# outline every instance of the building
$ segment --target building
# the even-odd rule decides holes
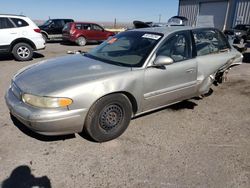
[[[236,25],[239,24],[250,24],[250,0],[179,0],[179,8],[178,15],[180,16],[184,16],[188,18],[188,25],[191,26],[195,26],[197,23],[197,18],[204,16],[212,17],[213,19],[214,26],[222,30],[231,28]]]

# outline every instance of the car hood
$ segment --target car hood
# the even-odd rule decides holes
[[[94,80],[105,78],[111,76],[115,74],[119,74],[127,71],[131,71],[131,68],[118,66],[91,59],[80,54],[75,55],[71,55],[59,58],[57,58],[41,62],[27,67],[19,71],[13,79],[15,83],[23,92],[38,95],[43,95],[55,94],[61,91],[63,91],[67,88],[93,81]]]

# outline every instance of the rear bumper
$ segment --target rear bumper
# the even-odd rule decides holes
[[[76,40],[76,38],[70,35],[63,35],[62,38],[64,41],[68,41],[75,42]]]
[[[85,117],[87,113],[86,109],[69,110],[67,109],[42,109],[33,107],[26,104],[19,100],[13,93],[10,88],[5,95],[5,100],[11,114],[30,129],[40,134],[47,135],[60,135],[76,133],[81,132],[83,128],[84,122]]]
[[[34,41],[36,48],[35,50],[41,50],[45,49],[46,45],[45,47],[45,40],[41,37],[37,38],[34,40]]]

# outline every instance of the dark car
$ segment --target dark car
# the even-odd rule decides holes
[[[170,18],[167,23],[161,23],[149,22],[145,22],[139,21],[137,20],[133,21],[134,28],[139,28],[137,29],[142,28],[154,27],[175,26],[186,26],[187,24],[188,19],[186,17],[180,16],[174,16]]]
[[[67,23],[63,29],[63,40],[68,41],[74,42],[78,44],[79,46],[83,46],[86,45],[87,42],[97,42],[101,41],[101,42],[112,36],[116,34],[113,32],[107,31],[102,27],[99,25],[95,23],[81,22],[70,22],[72,23]]]
[[[224,34],[230,38],[234,38],[234,43],[244,43],[248,40],[250,40],[250,23],[249,25],[247,24],[241,24],[237,25],[233,28],[230,30],[226,30],[225,29]]]
[[[45,40],[46,41],[51,40],[62,39],[62,30],[65,24],[70,22],[74,22],[74,20],[72,19],[49,19],[43,24],[38,27],[41,29],[41,32]]]

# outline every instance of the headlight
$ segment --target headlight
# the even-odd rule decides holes
[[[241,32],[235,32],[235,34],[236,36],[241,35]]]
[[[53,108],[64,107],[68,106],[73,103],[72,99],[66,98],[49,97],[45,97],[37,96],[29,94],[23,94],[22,97],[23,102],[24,102],[33,106],[44,108]]]

